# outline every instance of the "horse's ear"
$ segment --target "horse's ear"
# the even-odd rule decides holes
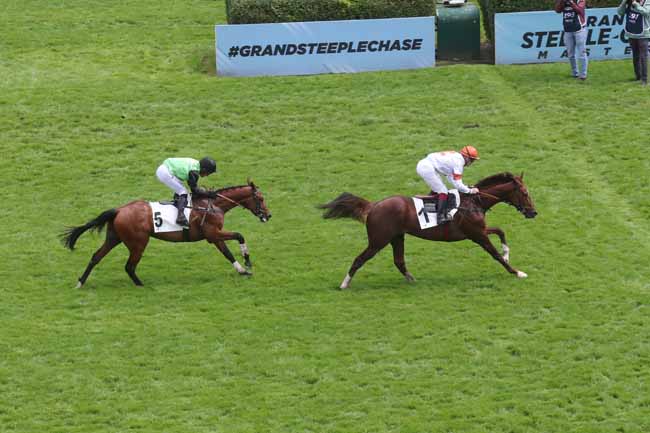
[[[520,177],[521,180],[523,180],[524,174],[523,170]]]
[[[255,188],[255,187],[254,183],[250,177],[248,177],[247,180],[247,184],[252,187]]]

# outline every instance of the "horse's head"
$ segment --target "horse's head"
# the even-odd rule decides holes
[[[512,205],[527,218],[534,218],[537,214],[533,201],[523,181],[524,174],[522,172],[521,176],[513,176],[514,187],[505,200]]]
[[[240,201],[240,204],[250,210],[255,216],[259,218],[261,222],[267,222],[272,216],[269,210],[266,205],[264,197],[261,191],[257,187],[252,180],[248,179],[248,185],[251,189],[251,194],[246,198]]]
[[[523,172],[521,176],[516,176],[509,172],[503,172],[481,180],[475,185],[479,190],[479,201],[484,209],[488,209],[498,202],[505,202],[513,206],[527,218],[534,218],[537,214],[533,202],[523,181]]]

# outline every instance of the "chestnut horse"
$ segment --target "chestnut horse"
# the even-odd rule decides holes
[[[345,192],[329,203],[319,206],[324,212],[323,218],[336,218],[347,217],[359,220],[367,226],[368,246],[354,261],[340,287],[342,289],[348,288],[351,280],[360,267],[389,243],[392,245],[395,265],[408,281],[415,281],[414,277],[407,271],[404,256],[404,233],[428,240],[450,242],[469,239],[481,246],[509,272],[521,278],[528,277],[525,273],[511,267],[509,263],[509,249],[506,242],[505,234],[499,227],[486,227],[485,213],[497,203],[504,202],[512,205],[527,218],[534,218],[537,214],[534,205],[521,176],[515,176],[510,173],[501,173],[482,180],[475,185],[481,192],[476,195],[461,194],[461,201],[459,209],[450,222],[424,230],[420,228],[413,201],[409,196],[393,196],[374,203]],[[503,256],[498,252],[489,239],[490,234],[497,234],[502,242]]]
[[[134,201],[118,208],[105,211],[96,218],[81,226],[69,228],[61,236],[66,247],[72,251],[79,236],[88,230],[100,231],[107,225],[106,237],[103,245],[95,252],[81,277],[79,278],[77,288],[83,286],[92,270],[114,247],[123,242],[131,254],[125,266],[126,272],[136,285],[141,286],[142,282],[136,275],[135,270],[151,237],[172,242],[197,241],[205,239],[217,247],[241,275],[251,275],[250,271],[239,264],[224,242],[237,239],[247,267],[252,266],[248,249],[244,238],[240,233],[223,231],[225,214],[234,207],[241,206],[249,210],[263,222],[271,218],[271,214],[265,204],[263,195],[250,179],[247,185],[235,186],[207,192],[203,197],[193,197],[188,229],[185,234],[181,231],[162,233],[155,233],[151,207],[147,201]]]

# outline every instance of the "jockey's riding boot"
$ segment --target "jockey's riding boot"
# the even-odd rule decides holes
[[[447,194],[443,193],[439,193],[437,211],[437,217],[438,225],[448,221],[449,219],[447,212],[448,212],[448,199]]]
[[[188,203],[188,198],[187,194],[182,194],[184,195],[179,195],[177,200],[176,205],[178,212],[176,223],[182,226],[187,227],[189,224],[184,214],[184,210]]]

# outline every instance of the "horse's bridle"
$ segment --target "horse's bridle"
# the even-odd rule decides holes
[[[210,213],[216,212],[217,208],[213,206],[214,198],[208,196],[208,206],[204,208],[205,207],[196,207],[192,206],[191,209],[194,209],[203,212],[200,226],[202,227],[205,221],[206,215]],[[252,195],[255,202],[256,207],[254,212],[257,217],[261,218],[263,217],[262,212],[261,202],[257,196],[257,188],[252,187]],[[245,209],[249,209],[240,202],[245,200],[237,201],[233,200],[228,197],[221,194],[215,192],[213,196],[221,198]]]
[[[508,204],[512,205],[519,212],[523,214],[524,214],[525,208],[524,210],[524,206],[519,203],[515,204],[510,202]],[[517,190],[521,192],[521,184],[517,181],[515,180],[511,181],[515,183],[515,189],[511,193]]]
[[[481,195],[487,197],[494,199],[498,202],[502,201],[502,199],[494,195],[485,192],[479,191],[477,195],[478,203],[482,207]],[[516,208],[518,212],[519,212],[525,215],[526,209],[522,204],[518,203],[516,204],[512,202],[508,201],[506,203]],[[517,190],[521,191],[521,184],[515,180],[511,180],[515,185],[515,190],[511,191],[510,194]],[[459,210],[462,210],[466,212],[470,212],[473,210],[470,208],[459,206]],[[484,211],[483,209],[480,211]]]
[[[252,196],[255,202],[255,209],[254,214],[261,218],[262,216],[262,209],[261,202],[257,196],[257,188],[252,187]],[[236,205],[236,206],[240,206],[247,209],[245,206],[240,203],[245,200],[236,201],[231,199],[230,198],[218,193],[215,193],[216,197],[222,198]]]

